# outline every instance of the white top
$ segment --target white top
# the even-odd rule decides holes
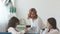
[[[45,31],[43,31],[43,34],[59,34],[59,31],[57,29],[52,29],[49,31],[49,29],[45,29]],[[49,31],[49,32],[48,31]]]
[[[8,32],[11,32],[13,34],[23,34],[25,32],[23,31],[17,32],[13,27],[9,27]]]
[[[40,17],[38,17],[38,18],[34,20],[30,19],[32,18],[28,19],[28,24],[32,26],[30,27],[36,30],[34,30],[35,32],[36,33],[40,32],[40,29],[41,31],[44,27],[45,29],[45,26],[42,21]]]

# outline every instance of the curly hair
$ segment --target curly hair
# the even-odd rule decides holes
[[[13,16],[9,21],[8,24],[7,29],[10,27],[16,28],[16,23],[20,24],[19,21],[19,19]],[[7,30],[6,29],[6,31],[7,31]]]
[[[35,8],[32,8],[29,10],[28,19],[31,18],[31,12],[34,12],[35,13],[35,17],[34,18],[36,19],[38,15],[37,16],[37,12]]]

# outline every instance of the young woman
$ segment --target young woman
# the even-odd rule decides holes
[[[32,26],[30,28],[31,32],[38,33],[40,33],[40,29],[41,30],[45,28],[45,26],[42,21],[41,19],[37,14],[37,12],[35,8],[31,8],[29,11],[28,18],[28,23]]]
[[[59,30],[57,29],[56,20],[55,18],[49,18],[47,21],[47,28],[46,28],[44,32],[43,30],[43,34],[59,34]]]
[[[12,17],[9,21],[7,29],[7,31],[12,33],[13,34],[20,34],[26,32],[24,31],[20,31],[20,32],[16,30],[16,26],[19,25],[19,19],[15,17]]]

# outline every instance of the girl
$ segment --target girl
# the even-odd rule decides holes
[[[42,21],[41,19],[37,14],[37,12],[35,8],[31,8],[29,11],[28,18],[28,23],[32,26],[28,29],[30,29],[29,32],[31,30],[30,34],[31,32],[36,33],[40,33],[40,29],[41,30],[45,28],[45,26]]]
[[[47,24],[47,28],[46,28],[44,32],[43,30],[43,34],[59,34],[59,32],[57,28],[56,21],[56,19],[54,18],[50,18],[46,21],[48,21]]]
[[[20,32],[16,30],[16,26],[19,25],[19,19],[15,17],[12,17],[9,21],[7,29],[7,31],[12,33],[13,34],[18,34],[25,33],[25,31],[20,31]]]

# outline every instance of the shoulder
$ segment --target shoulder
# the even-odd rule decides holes
[[[56,29],[53,30],[49,33],[54,34],[58,34],[60,32]]]
[[[41,17],[38,16],[37,19],[40,20],[41,20]]]
[[[43,34],[59,34],[59,31],[57,29],[52,29],[49,31],[49,29],[46,29],[43,31]],[[48,31],[49,31],[49,32]]]
[[[13,29],[15,29],[13,27],[9,27],[8,30]]]
[[[14,31],[16,30],[12,27],[9,27],[8,30],[9,31],[7,32]]]
[[[39,22],[43,22],[41,18],[41,17],[38,16],[37,19]]]
[[[55,29],[51,32],[60,32],[56,29]]]

